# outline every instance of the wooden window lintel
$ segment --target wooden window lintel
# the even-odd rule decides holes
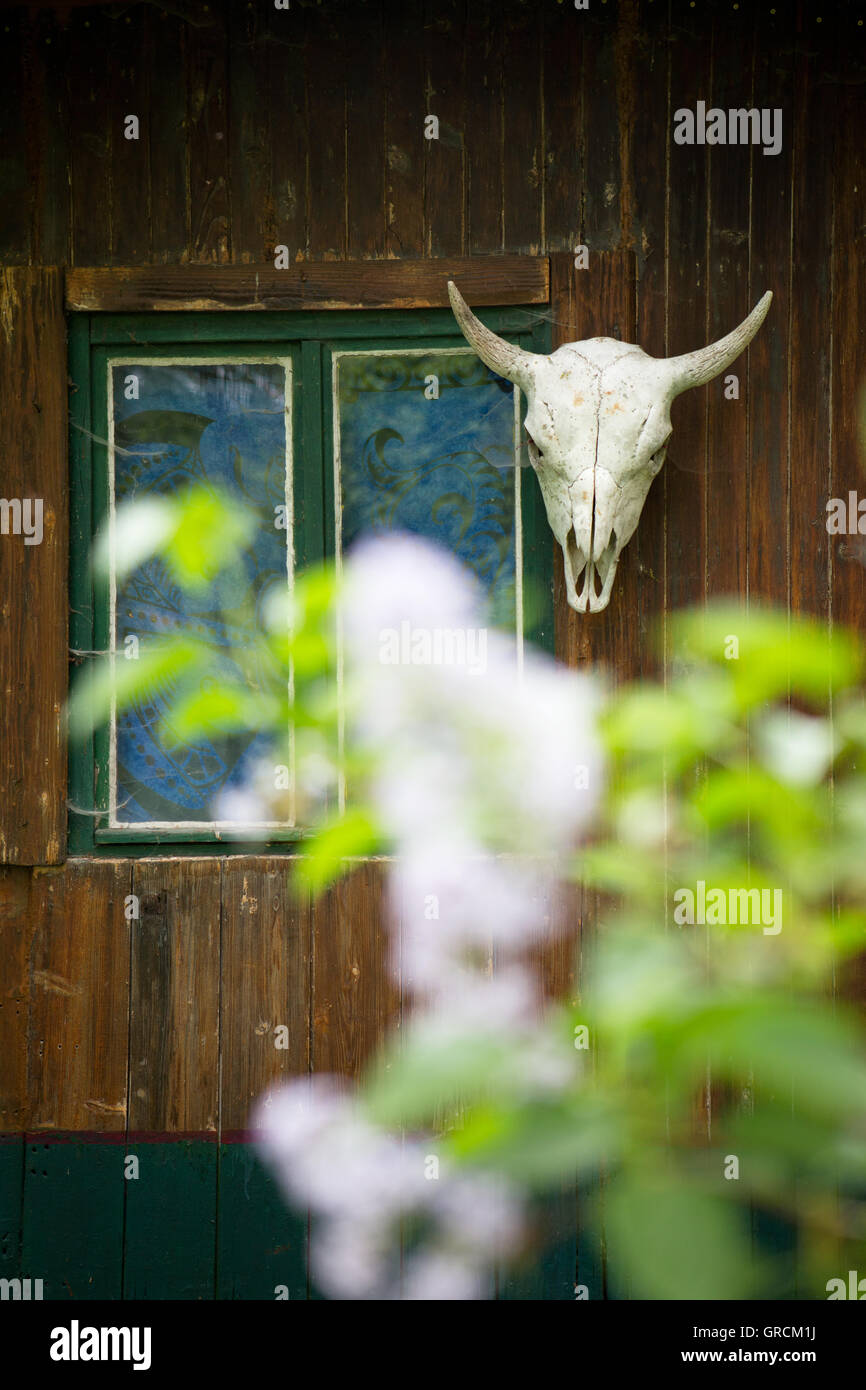
[[[447,281],[454,278],[467,301],[478,306],[547,303],[549,298],[549,262],[546,256],[504,255],[433,259],[371,260],[297,263],[281,271],[270,265],[201,265],[118,267],[71,267],[66,270],[65,299],[69,311],[125,313],[163,311],[435,308],[448,306]]]

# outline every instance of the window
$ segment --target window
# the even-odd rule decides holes
[[[551,552],[535,478],[521,464],[520,392],[488,370],[465,344],[448,310],[75,315],[70,324],[72,491],[72,647],[75,652],[124,650],[124,642],[184,631],[213,646],[215,659],[229,661],[243,634],[233,627],[233,614],[248,613],[309,563],[332,556],[338,564],[361,535],[404,528],[437,540],[465,560],[488,592],[495,622],[551,646]],[[262,750],[255,732],[231,739],[186,743],[162,724],[172,691],[155,688],[85,745],[71,748],[70,839],[75,852],[194,843],[200,848],[248,838],[248,828],[213,819],[220,791],[239,785]],[[261,513],[262,524],[231,592],[174,592],[157,560],[145,563],[127,579],[93,582],[87,558],[94,533],[124,500],[176,492],[193,481],[220,487]],[[547,348],[536,310],[494,309],[482,314],[494,330],[538,352]],[[288,847],[304,830],[289,821],[267,826],[268,839]]]

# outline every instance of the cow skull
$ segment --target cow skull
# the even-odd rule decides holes
[[[655,359],[638,347],[605,336],[563,345],[549,356],[524,351],[492,333],[472,313],[452,281],[447,283],[453,312],[468,343],[490,369],[518,386],[527,398],[526,426],[530,459],[538,477],[550,525],[563,551],[568,603],[579,612],[600,612],[608,603],[619,557],[635,530],[652,481],[663,465],[671,432],[669,409],[674,398],[686,389],[706,384],[732,363],[754,337],[769,308],[773,294],[767,292],[740,326],[716,343],[679,357]]]

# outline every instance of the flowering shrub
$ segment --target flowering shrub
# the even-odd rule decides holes
[[[865,948],[866,729],[859,649],[850,637],[770,613],[711,608],[675,619],[668,683],[642,682],[603,702],[597,685],[487,628],[479,594],[454,560],[407,536],[358,546],[339,588],[329,571],[312,572],[250,628],[243,683],[203,682],[207,654],[185,645],[158,658],[178,686],[172,728],[271,728],[275,765],[292,765],[299,816],[318,825],[293,873],[316,892],[347,868],[347,856],[388,851],[390,960],[413,1004],[398,1038],[388,1039],[355,1093],[326,1077],[299,1079],[256,1110],[261,1149],[290,1199],[313,1213],[313,1275],[324,1293],[341,1298],[476,1298],[488,1296],[496,1270],[521,1259],[544,1234],[539,1204],[565,1187],[580,1194],[581,1234],[605,1242],[608,1289],[651,1298],[823,1297],[826,1280],[861,1261],[866,1230],[866,1052],[861,1026],[837,996],[847,960]],[[598,922],[583,950],[579,1000],[543,1003],[533,950],[550,934],[555,885],[571,875],[599,899]],[[269,766],[234,801],[233,818],[272,820],[286,794]],[[75,726],[105,716],[108,672],[83,682],[71,708]],[[185,529],[175,521],[161,540],[168,560]]]

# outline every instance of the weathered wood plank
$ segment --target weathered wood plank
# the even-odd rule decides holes
[[[66,62],[66,106],[72,133],[69,150],[71,238],[70,245],[72,261],[84,264],[110,264],[112,239],[110,171],[113,128],[110,103],[111,69],[106,60],[114,20],[103,10],[92,9],[71,14],[64,38]]]
[[[459,255],[466,250],[466,163],[464,137],[466,115],[465,98],[465,34],[466,12],[465,0],[427,0],[425,17],[427,110],[423,114],[437,116],[439,123],[438,139],[425,139],[424,183],[425,250],[429,256]]]
[[[464,297],[474,305],[547,302],[548,294],[548,266],[547,257],[493,256],[445,258],[438,260],[398,260],[303,263],[279,271],[271,265],[210,267],[189,265],[175,267],[71,268],[66,274],[66,304],[70,310],[126,313],[155,310],[378,308],[447,307],[447,279],[457,279]]]
[[[580,17],[585,27],[586,46],[582,74],[583,81],[581,94],[586,165],[583,214],[583,239],[592,251],[612,249],[620,245],[623,165],[616,63],[616,14],[614,4],[603,5],[591,4],[587,12]]]
[[[180,17],[164,8],[146,6],[145,30],[146,62],[151,73],[158,72],[157,95],[150,103],[146,128],[150,157],[151,204],[150,212],[152,259],[156,262],[179,262],[188,259],[191,238],[189,196],[189,151],[187,132],[186,24]]]
[[[0,785],[0,863],[53,864],[63,860],[66,840],[66,743],[60,721],[67,685],[67,568],[68,564],[66,331],[60,269],[11,268],[0,271],[0,456],[3,462],[3,496],[11,506],[0,536],[0,666],[6,723]]]
[[[275,244],[286,245],[292,260],[303,254],[307,245],[307,195],[310,139],[307,121],[303,11],[294,9],[270,12],[267,33],[261,36],[257,52],[259,56],[267,39],[268,58],[257,57],[258,72],[264,64],[268,82],[270,133],[270,193],[263,225],[265,238],[264,256],[272,257]]]
[[[227,132],[232,200],[231,242],[234,263],[259,263],[269,254],[273,256],[274,235],[271,184],[271,161],[274,142],[271,126],[273,102],[262,100],[262,83],[270,80],[271,36],[269,30],[270,12],[251,5],[235,3],[228,12],[228,38],[230,49],[229,86],[228,96],[230,117]],[[295,20],[288,11],[272,12],[283,26],[289,17],[289,33]],[[286,49],[281,46],[277,51],[282,56]],[[285,133],[281,132],[279,143],[283,144]]]
[[[313,908],[312,1066],[315,1073],[335,1073],[357,1078],[386,1031],[399,1021],[400,991],[390,975],[388,965],[389,935],[384,917],[383,886],[386,866],[375,861],[362,864],[348,877],[339,881]]]
[[[541,102],[541,46],[542,12],[539,6],[525,0],[523,4],[510,6],[498,22],[504,29],[503,54],[503,105],[504,127],[503,161],[504,243],[510,250],[537,253],[545,242],[542,117]]]
[[[385,148],[385,101],[384,34],[387,20],[379,0],[369,0],[364,6],[352,5],[341,15],[340,28],[346,42],[349,56],[346,71],[345,119],[346,123],[346,182],[347,256],[380,257],[384,255],[386,239]]]
[[[747,443],[748,405],[752,391],[762,387],[749,376],[749,359],[745,354],[707,389],[706,549],[704,556],[704,590],[707,596],[736,595],[745,605],[748,587],[749,464]],[[749,247],[751,192],[751,151],[749,146],[730,145],[709,147],[709,195],[710,199],[707,339],[711,342],[725,335],[744,319],[763,290],[749,285]],[[752,73],[751,48],[743,31],[743,22],[737,15],[721,9],[713,15],[712,55],[713,63],[713,103],[722,109],[747,108],[751,105]],[[738,399],[727,397],[724,379],[732,373],[738,378]],[[770,330],[768,322],[759,332]]]
[[[628,225],[637,260],[636,315],[636,343],[652,356],[664,357],[667,350],[667,285],[666,226],[668,195],[668,149],[671,126],[671,101],[669,89],[670,50],[666,8],[660,12],[655,0],[642,0],[637,17],[638,39],[623,46],[621,62],[628,62],[629,80],[639,86],[640,98],[635,105],[627,168],[630,218]],[[638,575],[640,652],[636,673],[645,676],[657,673],[659,634],[667,600],[665,482],[659,477],[650,489],[635,536],[628,546],[634,549],[633,561]]]
[[[583,14],[564,4],[544,7],[543,63],[544,67],[543,93],[544,147],[543,166],[546,232],[545,249],[552,251],[573,250],[582,240],[582,212],[586,161],[581,101],[583,60],[586,48]]]
[[[832,343],[831,498],[847,498],[851,490],[861,499],[866,495],[866,390],[866,288],[863,281],[863,260],[866,238],[861,195],[866,185],[866,152],[861,134],[866,114],[866,67],[862,43],[854,42],[850,28],[842,25],[840,14],[838,60],[834,66],[838,84],[835,106],[838,124],[834,152],[834,214],[831,323]],[[832,570],[832,620],[857,630],[862,640],[866,623],[866,539],[859,535],[829,536]],[[863,1004],[866,999],[866,952],[847,964],[838,991],[843,998]]]
[[[816,614],[830,620],[829,538],[826,527],[826,504],[831,494],[831,422],[830,400],[831,339],[826,315],[814,312],[816,304],[832,308],[833,200],[834,165],[814,131],[834,112],[838,87],[827,79],[826,60],[805,40],[804,26],[812,27],[801,13],[798,23],[796,62],[794,128],[788,134],[794,143],[791,290],[791,532],[790,543],[792,611]]]
[[[307,1214],[289,1209],[269,1169],[265,1168],[250,1144],[233,1142],[220,1145],[217,1228],[217,1272],[215,1297],[219,1299],[260,1299],[273,1301],[278,1295],[291,1301],[305,1300],[307,1296]]]
[[[27,1078],[29,1045],[30,960],[34,925],[29,911],[30,871],[24,868],[0,869],[0,1133],[23,1132],[27,1126],[28,1114]]]
[[[387,78],[385,120],[386,157],[386,212],[387,220],[386,249],[388,256],[414,256],[424,252],[424,166],[425,162],[424,117],[427,113],[425,83],[425,57],[423,41],[423,0],[402,0],[400,7],[389,9],[384,36],[384,56]]]
[[[125,1216],[123,1228],[123,1296],[127,1299],[213,1299],[215,1292],[218,1143],[216,1133],[209,1137],[183,1138],[179,1136],[128,1136],[127,1153],[139,1160],[139,1178],[125,1182]]]
[[[227,59],[227,0],[211,0],[207,15],[202,17],[194,31],[195,37],[187,42],[187,126],[190,232],[189,254],[192,261],[225,263],[231,259],[231,205],[229,175],[229,125]]]
[[[768,318],[748,350],[750,471],[749,596],[789,608],[791,575],[789,555],[789,535],[791,499],[789,422],[788,418],[791,350],[789,317],[791,261],[790,250],[793,143],[790,127],[778,155],[765,156],[760,146],[752,146],[752,189],[750,259],[752,301],[769,289],[774,295]],[[784,11],[769,40],[761,12],[756,10],[754,106],[789,113],[794,109],[794,62],[791,14]]]
[[[23,1221],[24,1158],[25,1144],[23,1132],[0,1133],[0,1278],[15,1278],[21,1276],[21,1264]]]
[[[504,135],[502,71],[502,24],[494,20],[488,8],[470,5],[467,10],[466,55],[467,82],[465,127],[467,222],[467,248],[472,253],[499,251],[504,245],[503,139]]]
[[[130,1079],[129,1130],[162,1133],[216,1133],[218,1126],[218,1067],[220,976],[220,859],[140,860],[134,866],[132,891],[140,901],[140,920],[132,925],[130,1024]]]
[[[676,398],[671,411],[673,433],[662,475],[665,492],[669,608],[675,610],[703,601],[706,536],[707,411],[709,392],[721,389],[718,380],[707,387],[688,390]],[[707,268],[709,147],[701,145],[677,145],[671,138],[668,231],[668,353],[674,355],[704,346],[708,340],[708,273]],[[693,109],[711,89],[711,46],[701,41],[705,20],[686,0],[673,0],[671,8],[671,105]],[[749,26],[734,13],[732,22]]]
[[[0,129],[3,133],[3,146],[0,167],[0,265],[27,263],[31,260],[31,232],[28,190],[32,169],[28,167],[27,124],[25,106],[25,69],[23,48],[26,19],[24,11],[4,11],[0,16]]]
[[[252,858],[231,857],[225,861],[222,890],[222,911],[221,1130],[223,1136],[247,1130],[251,1105],[282,1080],[308,1072],[310,1058],[309,1018],[310,1000],[310,912],[308,903],[297,899],[293,890],[291,861],[284,857]]]
[[[150,128],[151,106],[158,103],[163,81],[159,78],[156,93],[152,96],[154,74],[146,63],[146,35],[147,7],[136,6],[116,21],[111,32],[109,65],[111,76],[110,101],[108,115],[111,127],[109,177],[112,200],[111,263],[130,264],[145,263],[151,259],[151,201],[150,162],[152,146]],[[138,139],[127,138],[129,116],[137,116],[139,124]]]
[[[70,198],[69,153],[70,124],[66,104],[64,36],[55,15],[45,10],[30,10],[25,21],[24,52],[25,98],[22,111],[25,121],[25,139],[31,224],[31,264],[54,264],[67,262],[69,255]],[[7,142],[7,152],[12,142],[7,123],[0,121]],[[15,206],[16,199],[4,189],[4,204]]]
[[[25,1149],[21,1273],[26,1277],[44,1277],[44,1299],[84,1301],[122,1298],[123,1210],[125,1185],[122,1134],[114,1144],[99,1135],[28,1134]]]
[[[305,12],[305,48],[307,127],[309,135],[306,199],[308,241],[304,251],[308,257],[343,258],[347,255],[346,163],[347,157],[347,137],[345,117],[346,79],[348,55],[341,17],[322,7],[308,7]]]
[[[30,905],[34,936],[32,956],[30,1054],[28,1059],[30,1108],[28,1128],[33,1131],[122,1131],[126,1128],[128,1057],[130,926],[123,909],[132,884],[129,862],[72,860],[63,869],[34,872]]]

